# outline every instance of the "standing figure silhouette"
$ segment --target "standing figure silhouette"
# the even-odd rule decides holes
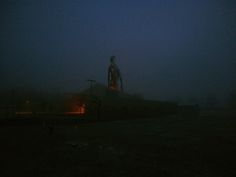
[[[116,58],[115,56],[111,56],[110,59],[110,64],[108,70],[108,87],[110,90],[119,91],[119,90],[123,92],[123,86],[121,74],[119,69],[115,62],[115,58]],[[120,90],[119,87],[119,80],[120,82]]]

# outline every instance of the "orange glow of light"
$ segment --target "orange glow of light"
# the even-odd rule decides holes
[[[82,106],[78,106],[78,111],[77,109],[78,114],[85,114],[85,104],[80,105]]]
[[[73,107],[71,112],[67,112],[67,114],[77,114],[82,115],[86,113],[86,108],[85,104],[80,104],[82,105],[77,105],[73,106]]]
[[[112,85],[108,87],[110,88],[108,89],[116,91],[118,90],[116,86]]]

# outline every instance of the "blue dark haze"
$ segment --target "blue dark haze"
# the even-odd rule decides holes
[[[0,69],[1,89],[26,88],[34,88],[53,91],[78,91],[88,86],[87,79],[93,79],[105,84],[107,77],[107,70],[110,55],[116,55],[118,64],[122,73],[124,81],[124,89],[131,93],[141,93],[145,98],[160,99],[201,98],[210,93],[226,98],[235,88],[236,52],[235,48],[236,44],[236,2],[232,0],[139,0],[98,0],[94,1],[82,0],[41,0],[1,0],[0,5],[0,54],[1,62]]]

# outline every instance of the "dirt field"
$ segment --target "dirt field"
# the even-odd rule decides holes
[[[121,121],[89,123],[85,123],[70,125],[56,125],[52,126],[48,124],[32,125],[0,126],[0,177],[69,177],[92,177],[96,176],[103,177],[192,177],[236,177],[236,117],[232,116],[214,115],[216,116],[204,116],[196,117],[180,116],[164,117],[156,119],[144,119]]]

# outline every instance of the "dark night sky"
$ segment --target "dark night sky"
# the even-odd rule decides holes
[[[117,55],[117,63],[122,73],[126,91],[133,93],[140,93],[147,98],[167,100],[188,97],[201,97],[210,93],[226,97],[235,87],[236,49],[236,0],[230,0],[107,0],[47,0],[1,0],[0,5],[0,55],[1,61],[0,70],[1,88],[36,88],[44,90],[69,91],[75,91],[88,87],[87,79],[94,79],[101,83],[106,84],[109,59],[111,55]]]

